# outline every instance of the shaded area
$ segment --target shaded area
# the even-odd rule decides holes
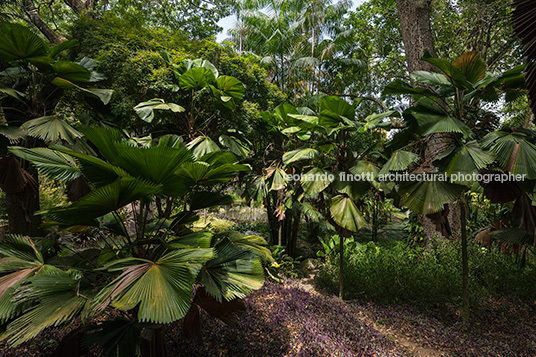
[[[247,310],[238,326],[230,328],[208,317],[203,318],[203,328],[205,332],[203,346],[195,346],[180,338],[172,344],[171,355],[184,356],[403,356],[401,349],[369,325],[361,320],[356,307],[343,303],[339,299],[304,290],[297,282],[287,281],[283,284],[268,283],[260,290],[252,293],[247,299]],[[168,338],[173,339],[180,334],[179,326],[168,331]]]

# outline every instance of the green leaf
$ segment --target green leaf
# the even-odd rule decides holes
[[[536,146],[528,141],[525,134],[515,132],[511,133],[500,131],[487,134],[482,140],[482,144],[484,148],[488,148],[496,155],[496,159],[503,169],[513,174],[525,174],[527,179],[536,179]]]
[[[232,243],[225,237],[214,246],[218,257],[207,262],[203,268],[198,279],[203,285],[207,293],[215,298],[220,302],[224,299],[228,301],[237,298],[244,298],[247,294],[253,290],[260,289],[264,282],[264,275],[262,265],[260,259],[248,249],[242,248]]]
[[[288,182],[288,177],[284,170],[277,168],[268,168],[267,171],[267,178],[271,178],[271,181],[270,190],[275,191],[279,190],[284,188]]]
[[[362,179],[363,177],[360,175],[355,176],[351,174],[343,172],[339,172],[336,176],[336,180],[332,186],[334,190],[335,190],[339,193],[345,194],[351,198],[352,200],[356,200],[362,197],[370,189],[371,183],[367,181]],[[366,179],[366,175],[364,178]]]
[[[209,70],[205,68],[201,67],[195,67],[188,70],[180,76],[179,80],[179,84],[182,89],[187,91],[192,90],[198,90],[204,88],[210,84],[215,83],[215,77],[213,73]]]
[[[452,182],[464,184],[472,184],[472,180],[469,181],[465,180],[465,176],[480,173],[478,172],[494,161],[494,155],[488,152],[482,150],[476,141],[472,141],[463,145],[453,147],[437,157],[434,163],[440,170],[440,172],[446,172],[449,176]],[[460,175],[464,175],[458,180],[453,180]],[[458,176],[452,177],[453,174]]]
[[[383,128],[388,130],[390,126],[391,122],[383,122],[383,119],[391,117],[400,117],[400,113],[396,111],[386,111],[386,112],[370,115],[365,118],[366,124],[359,131],[364,131],[373,129],[377,127]]]
[[[96,189],[76,202],[67,207],[58,207],[37,213],[42,214],[50,217],[59,222],[88,224],[93,224],[93,219],[117,210],[145,196],[159,194],[162,190],[162,186],[153,184],[137,178],[125,177],[121,177],[111,184]]]
[[[209,153],[221,150],[217,144],[213,140],[206,136],[196,138],[187,144],[187,148],[192,151],[195,158],[199,158]]]
[[[74,89],[78,90],[87,95],[98,98],[104,105],[108,104],[114,91],[110,89],[85,88],[83,88],[63,78],[57,77],[52,80],[53,84],[61,88],[68,89]]]
[[[443,73],[448,80],[455,86],[460,89],[465,89],[474,90],[473,85],[469,82],[465,76],[463,71],[456,67],[448,61],[438,58],[433,58],[426,49],[423,58],[421,59],[432,64],[439,68]]]
[[[210,62],[206,60],[202,59],[198,59],[192,60],[188,59],[182,62],[186,70],[188,70],[192,68],[199,67],[204,68],[208,70],[213,74],[214,78],[218,78],[219,74],[217,68]]]
[[[73,62],[67,61],[56,61],[52,66],[58,77],[74,83],[83,83],[89,81],[91,74],[89,70],[82,66]]]
[[[46,148],[36,148],[30,149],[22,147],[11,146],[9,148],[9,152],[25,160],[29,161],[42,173],[54,179],[62,181],[70,181],[80,177],[81,173],[75,160],[68,155]]]
[[[52,58],[48,57],[48,47],[41,38],[26,27],[18,24],[3,22],[0,26],[0,61],[6,62],[18,60],[25,60],[34,63],[52,63]]]
[[[417,120],[420,134],[424,136],[435,133],[458,133],[463,134],[465,138],[470,138],[474,137],[474,134],[468,126],[459,120],[453,117],[439,114],[418,112],[414,112],[413,115]]]
[[[231,164],[221,164],[211,165],[207,163],[197,161],[199,162],[189,162],[182,165],[175,171],[175,175],[186,184],[191,187],[202,184],[208,185],[209,184],[225,182],[235,177],[238,172],[243,171],[250,171],[249,167],[245,165]]]
[[[63,140],[71,144],[84,135],[78,131],[64,121],[54,116],[45,116],[39,118],[33,119],[25,122],[20,128],[24,130],[31,136],[39,138],[49,143]]]
[[[335,96],[325,96],[320,99],[319,104],[321,111],[327,111],[338,115],[339,116],[344,117],[348,119],[353,120],[355,116],[355,110],[353,106],[343,99],[339,97]]]
[[[238,162],[238,158],[232,152],[226,151],[213,151],[202,156],[198,158],[198,161],[207,163],[211,165],[218,164],[234,164]]]
[[[138,318],[141,322],[169,323],[184,317],[189,310],[193,285],[196,277],[203,264],[215,255],[212,249],[189,248],[171,251],[154,262],[131,258],[112,262],[103,268],[112,271],[123,270],[122,274],[112,282],[96,296],[96,309],[101,310],[111,303],[116,308],[127,311],[139,305]]]
[[[21,92],[11,88],[0,88],[0,93],[3,93],[12,97],[20,101],[24,101],[25,95],[25,94]]]
[[[75,39],[71,39],[73,40],[66,40],[51,48],[48,54],[51,58],[55,58],[57,55],[65,50],[75,47],[79,45],[79,41]]]
[[[184,112],[185,108],[174,103],[165,103],[164,99],[155,98],[149,101],[140,103],[134,107],[135,111],[142,120],[151,123],[154,118],[154,110],[169,110],[173,112]]]
[[[387,85],[384,89],[383,94],[386,95],[396,95],[401,94],[418,95],[422,95],[427,96],[434,99],[439,97],[438,94],[431,90],[426,88],[414,87],[400,79],[396,79],[396,80]]]
[[[303,130],[305,130],[309,128],[313,128],[319,124],[319,118],[316,116],[297,114],[287,114],[287,116],[291,118],[297,120],[293,123],[298,126]]]
[[[411,77],[416,81],[427,85],[434,86],[450,86],[451,84],[447,78],[442,74],[424,71],[416,71],[410,74],[410,78]]]
[[[238,156],[243,158],[246,157],[250,150],[241,140],[233,136],[226,135],[222,135],[219,137],[219,141],[222,146],[229,148],[230,151],[234,154]]]
[[[306,195],[311,195],[318,194],[328,187],[334,180],[330,178],[334,176],[327,171],[318,168],[314,168],[306,172],[302,177],[301,184]]]
[[[464,186],[451,183],[447,181],[441,181],[441,176],[436,175],[436,180],[432,179],[412,182],[402,182],[399,189],[402,202],[411,210],[416,213],[423,214],[429,214],[441,211],[445,204],[453,202],[457,200],[466,188]]]
[[[18,127],[10,126],[6,126],[0,125],[0,135],[4,136],[5,137],[12,143],[14,143],[23,138],[26,137],[27,134]]]
[[[33,241],[28,237],[20,235],[15,235],[7,235],[3,241],[0,241],[0,256],[18,259],[19,260],[29,262],[33,265],[40,265],[44,264],[44,260],[42,254],[36,247]],[[0,272],[4,272],[16,270],[17,269],[11,269],[9,264],[2,264],[0,267]]]
[[[353,232],[358,232],[366,223],[365,219],[363,218],[354,202],[348,197],[341,195],[339,195],[332,198],[330,202],[330,212],[332,217],[337,224],[342,227]]]
[[[118,178],[128,176],[127,172],[122,169],[96,157],[80,153],[58,145],[52,145],[51,149],[68,155],[76,158],[79,163],[80,168],[83,174],[91,184],[97,187],[108,185],[113,182]]]
[[[304,149],[299,149],[288,152],[285,153],[282,158],[284,164],[287,165],[294,162],[304,160],[309,160],[316,159],[319,155],[319,154],[318,150],[311,148],[306,148]]]
[[[13,321],[8,325],[3,336],[4,338],[9,337],[8,341],[11,345],[16,346],[35,337],[46,328],[52,326],[59,326],[70,322],[80,314],[86,306],[88,298],[87,297],[91,292],[81,282],[79,278],[74,277],[69,273],[53,267],[49,267],[41,271],[30,279],[30,283],[26,288],[21,290],[16,296],[23,302],[33,301],[37,303],[24,312],[24,314]]]
[[[273,114],[278,120],[279,124],[287,123],[292,125],[294,121],[294,120],[287,115],[292,114],[299,114],[295,107],[287,103],[284,103],[279,105],[273,110]]]
[[[380,175],[384,175],[388,174],[392,171],[402,171],[407,169],[417,162],[419,158],[417,154],[410,152],[402,150],[398,150],[393,153],[389,159],[379,172]]]
[[[238,232],[229,232],[228,238],[234,245],[250,251],[259,257],[265,263],[270,263],[274,261],[270,250],[266,241],[263,237],[256,235],[244,235]]]
[[[178,248],[183,248],[186,246],[197,248],[210,248],[213,235],[213,233],[209,232],[196,232],[187,234],[172,240],[168,243],[173,247]]]
[[[245,91],[245,87],[243,83],[237,79],[233,77],[224,75],[217,78],[215,87],[219,89],[224,95],[232,98],[236,100],[240,100],[243,96]]]
[[[378,167],[371,162],[366,160],[358,160],[349,170],[352,174],[356,175],[363,176],[367,179],[369,178],[374,179],[376,178],[379,172],[380,171]]]

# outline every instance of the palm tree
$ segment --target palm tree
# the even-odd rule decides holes
[[[441,73],[418,71],[411,74],[413,81],[427,87],[415,87],[400,80],[394,81],[385,88],[385,94],[412,94],[418,97],[417,104],[404,112],[406,128],[395,134],[391,143],[393,154],[382,170],[383,173],[401,171],[428,173],[438,179],[401,182],[398,187],[402,203],[414,212],[433,217],[444,236],[455,235],[444,219],[449,213],[445,207],[448,203],[459,201],[461,209],[459,213],[461,224],[463,300],[464,310],[464,326],[468,325],[469,310],[468,263],[466,221],[467,203],[464,193],[479,183],[483,185],[485,195],[495,202],[497,192],[491,187],[500,188],[502,197],[507,196],[506,202],[513,199],[522,206],[517,215],[523,240],[528,235],[534,237],[534,226],[531,222],[536,210],[530,205],[522,204],[527,200],[520,187],[521,183],[510,182],[505,184],[477,182],[474,175],[482,173],[493,164],[503,172],[524,175],[527,180],[522,186],[533,187],[533,182],[536,178],[536,171],[532,168],[536,162],[536,146],[532,143],[534,134],[525,129],[515,129],[510,133],[503,130],[493,131],[493,123],[488,122],[489,114],[478,108],[482,102],[499,100],[501,94],[506,94],[504,99],[508,101],[523,95],[524,80],[522,65],[498,75],[486,72],[486,65],[477,52],[467,52],[452,62],[432,57],[427,53],[422,59],[437,67]],[[415,144],[430,134],[448,135],[455,144],[447,148],[431,162],[419,162]],[[512,231],[495,233],[505,235],[511,238]],[[516,187],[515,193],[507,192],[512,190],[512,185]],[[447,177],[448,181],[441,180],[440,175]]]
[[[185,335],[199,328],[198,308],[202,309],[228,323],[235,322],[245,307],[241,299],[252,290],[262,287],[264,278],[262,264],[272,259],[264,241],[261,237],[227,233],[215,235],[207,231],[193,232],[187,226],[199,218],[194,211],[215,205],[228,203],[230,198],[215,191],[212,186],[233,179],[238,172],[249,170],[247,166],[237,164],[237,159],[231,152],[211,151],[199,157],[173,136],[162,137],[155,146],[137,147],[128,142],[118,130],[86,127],[80,130],[98,151],[97,157],[59,146],[48,148],[10,147],[11,153],[30,161],[45,174],[57,179],[66,180],[82,176],[91,183],[93,191],[75,203],[41,212],[51,225],[96,236],[99,240],[95,247],[75,251],[58,242],[51,247],[48,240],[13,236],[0,245],[3,266],[0,279],[0,317],[7,325],[3,338],[16,345],[28,340],[49,326],[70,323],[75,317],[106,316],[111,309],[122,312],[118,318],[82,327],[79,331],[87,342],[102,344],[107,355],[148,355],[147,348],[160,356],[165,356],[163,325],[185,317]],[[156,198],[179,197],[183,203],[169,217],[151,208]],[[145,341],[141,331],[149,331],[150,339]],[[25,295],[22,300],[12,298],[21,294]]]
[[[34,212],[39,210],[39,192],[38,173],[29,164],[7,153],[6,148],[10,143],[21,142],[27,147],[35,147],[47,142],[62,142],[72,146],[83,135],[55,114],[56,109],[66,90],[75,91],[95,98],[107,104],[112,94],[112,90],[81,87],[104,78],[92,70],[96,63],[87,58],[78,63],[57,59],[58,55],[63,51],[77,45],[77,41],[65,41],[51,48],[35,34],[23,26],[4,22],[0,24],[0,64],[3,71],[0,92],[3,95],[1,105],[2,118],[0,122],[0,187],[6,194],[6,203],[11,233],[39,235],[39,218],[34,216]]]

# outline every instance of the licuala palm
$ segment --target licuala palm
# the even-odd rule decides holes
[[[489,120],[493,115],[481,109],[481,103],[497,101],[503,93],[507,101],[517,97],[523,93],[521,89],[524,85],[521,66],[497,75],[487,72],[485,64],[477,52],[470,52],[451,62],[427,55],[422,59],[433,64],[439,69],[440,73],[420,71],[411,74],[413,80],[421,86],[413,86],[400,80],[394,81],[385,88],[384,93],[392,95],[411,94],[416,98],[416,104],[404,112],[405,128],[395,134],[389,145],[392,155],[381,173],[408,171],[438,172],[445,173],[450,178],[454,173],[467,174],[478,173],[495,161],[496,151],[489,150],[488,140],[484,137],[497,128],[497,123]],[[432,181],[424,182],[407,182],[400,186],[402,202],[415,212],[423,214],[432,214],[443,210],[444,204],[455,201],[464,190],[475,182],[462,179],[451,182]],[[434,162],[418,162],[418,154],[423,142],[425,150],[432,149],[436,143],[427,139],[436,134],[448,136],[451,144],[437,155]],[[525,165],[523,170],[515,173],[529,173],[529,169]],[[506,162],[501,162],[500,167],[506,169]]]
[[[462,265],[464,325],[468,325],[469,313],[469,288],[468,284],[469,270],[467,246],[466,219],[467,206],[465,192],[470,189],[479,189],[479,183],[484,186],[484,193],[494,202],[497,189],[502,191],[501,197],[514,186],[516,194],[510,200],[516,199],[519,230],[524,239],[529,234],[534,235],[534,219],[536,210],[529,202],[528,195],[520,187],[533,191],[536,173],[532,168],[536,163],[536,147],[533,143],[533,133],[528,130],[513,129],[511,133],[495,129],[491,114],[481,108],[481,103],[497,101],[505,93],[504,100],[509,101],[523,94],[524,80],[522,73],[523,65],[497,75],[486,72],[486,65],[477,52],[467,52],[452,62],[426,55],[421,59],[436,66],[441,73],[419,71],[411,74],[413,80],[422,86],[413,86],[400,80],[395,81],[386,87],[385,94],[412,94],[417,100],[416,105],[404,111],[406,128],[395,135],[391,143],[394,153],[383,171],[389,172],[402,171],[425,172],[437,178],[399,183],[399,192],[403,203],[414,212],[431,216],[439,230],[445,236],[457,236],[444,217],[449,214],[448,203],[458,201],[460,210],[460,233],[462,248]],[[472,174],[508,173],[525,175],[525,182],[495,182],[485,183],[478,182]],[[424,143],[434,162],[418,162],[418,156],[412,152],[419,143]],[[513,231],[508,231],[504,234],[511,238]],[[434,140],[441,136],[447,140]],[[439,147],[447,142],[448,147]]]
[[[7,153],[7,146],[16,142],[27,147],[34,147],[47,143],[59,141],[72,145],[82,135],[61,118],[55,115],[56,109],[66,91],[77,92],[86,97],[93,97],[105,104],[109,101],[113,91],[88,87],[94,82],[103,79],[102,75],[92,71],[95,61],[85,58],[78,63],[59,59],[59,54],[65,50],[77,45],[77,40],[65,41],[53,47],[49,47],[40,37],[24,26],[3,21],[0,25],[0,113],[0,187],[6,194],[6,202],[10,231],[17,234],[39,234],[39,219],[33,213],[39,209],[38,181],[37,172],[28,164]]]
[[[317,102],[318,114],[309,108],[296,108],[288,104],[280,105],[272,113],[264,113],[263,117],[270,130],[277,134],[281,144],[273,159],[263,175],[256,178],[253,182],[251,194],[262,197],[268,209],[275,210],[277,222],[280,226],[289,217],[299,220],[301,215],[306,215],[309,220],[317,221],[323,217],[340,233],[341,240],[359,231],[366,223],[359,206],[360,199],[373,185],[382,190],[387,188],[371,181],[379,169],[369,159],[374,156],[372,147],[358,154],[351,146],[352,140],[376,125],[381,127],[381,118],[399,115],[392,111],[366,118],[367,125],[363,126],[357,122],[355,106],[340,98],[333,96],[324,96]],[[291,236],[285,236],[279,241],[285,245],[289,254],[294,254],[295,238]],[[345,179],[355,175],[360,179],[354,181]],[[340,292],[342,297],[342,282]]]
[[[92,156],[57,145],[47,149],[10,148],[11,153],[30,161],[45,174],[57,179],[70,179],[81,175],[91,183],[92,191],[88,195],[66,207],[60,207],[41,212],[48,224],[72,231],[89,233],[99,239],[95,247],[70,253],[68,246],[60,244],[47,261],[36,252],[26,256],[29,263],[21,264],[12,260],[20,253],[7,250],[1,251],[12,272],[1,279],[0,286],[11,303],[15,294],[28,291],[28,297],[11,309],[10,321],[3,336],[16,345],[34,336],[44,328],[57,323],[67,323],[77,316],[95,316],[112,309],[124,311],[122,319],[85,327],[82,331],[89,342],[106,341],[104,348],[112,355],[128,350],[141,355],[143,343],[150,343],[163,354],[164,346],[155,344],[158,338],[143,342],[140,331],[150,329],[155,334],[162,334],[162,325],[189,316],[189,322],[199,307],[227,322],[235,322],[243,306],[241,299],[250,291],[261,287],[264,279],[261,259],[270,259],[263,238],[254,236],[214,235],[209,232],[191,232],[187,226],[197,219],[195,210],[227,202],[229,198],[213,190],[214,184],[229,181],[239,172],[248,170],[247,166],[238,164],[235,156],[231,152],[216,151],[197,157],[179,140],[164,136],[154,146],[138,147],[125,139],[117,129],[83,128],[82,132],[98,151],[98,156]],[[41,304],[41,299],[54,293],[53,289],[60,286],[73,297],[73,305],[61,320],[55,320]],[[163,200],[171,197],[180,201],[169,217],[153,208],[159,198]],[[51,289],[44,284],[37,286],[43,278],[35,278],[45,265],[53,272],[46,278]],[[119,338],[110,338],[110,334],[120,334],[120,330],[130,337],[137,335],[135,347]],[[29,247],[35,247],[34,241],[21,237]]]

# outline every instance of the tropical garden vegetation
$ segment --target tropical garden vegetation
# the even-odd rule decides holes
[[[256,356],[535,355],[536,210],[535,206],[536,152],[533,33],[535,6],[529,1],[370,0],[333,2],[321,0],[124,2],[7,0],[0,14],[0,332],[2,355],[113,356]],[[220,20],[230,15],[236,20],[221,43],[215,42]]]

